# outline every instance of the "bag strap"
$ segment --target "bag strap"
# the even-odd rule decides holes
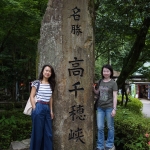
[[[38,83],[37,87],[36,92],[38,92],[40,84],[40,81],[38,81]]]
[[[101,78],[98,83],[99,83],[98,87],[99,87],[102,80]]]

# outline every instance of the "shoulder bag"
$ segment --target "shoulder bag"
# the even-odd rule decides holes
[[[94,104],[94,109],[97,110],[99,97],[100,93],[97,95],[97,97]],[[102,79],[100,79],[98,83],[98,88],[100,85],[100,83]]]
[[[27,115],[31,115],[32,109],[31,101],[30,100],[30,95],[29,98],[24,109],[23,114]],[[40,84],[40,81],[38,81],[37,89],[36,90],[36,94],[38,92]],[[37,102],[36,97],[37,96],[34,97],[35,103]]]

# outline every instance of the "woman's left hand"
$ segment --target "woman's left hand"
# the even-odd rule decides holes
[[[54,115],[52,111],[50,114],[51,115],[51,119],[54,119]]]
[[[114,108],[111,113],[111,115],[113,118],[116,114],[116,110]]]

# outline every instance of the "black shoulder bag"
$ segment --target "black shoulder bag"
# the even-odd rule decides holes
[[[99,97],[100,94],[98,94],[94,104],[94,109],[97,110]],[[98,83],[98,87],[99,89],[100,83],[102,79],[100,79]]]

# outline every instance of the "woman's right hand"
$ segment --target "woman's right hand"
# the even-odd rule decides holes
[[[34,104],[32,108],[34,111],[36,109],[36,105]]]
[[[98,85],[95,83],[93,83],[93,91],[95,94],[99,94],[99,88],[98,90],[96,86]]]
[[[96,85],[97,84],[93,83],[93,89],[95,89]]]
[[[35,107],[31,109],[35,110],[37,108]]]

